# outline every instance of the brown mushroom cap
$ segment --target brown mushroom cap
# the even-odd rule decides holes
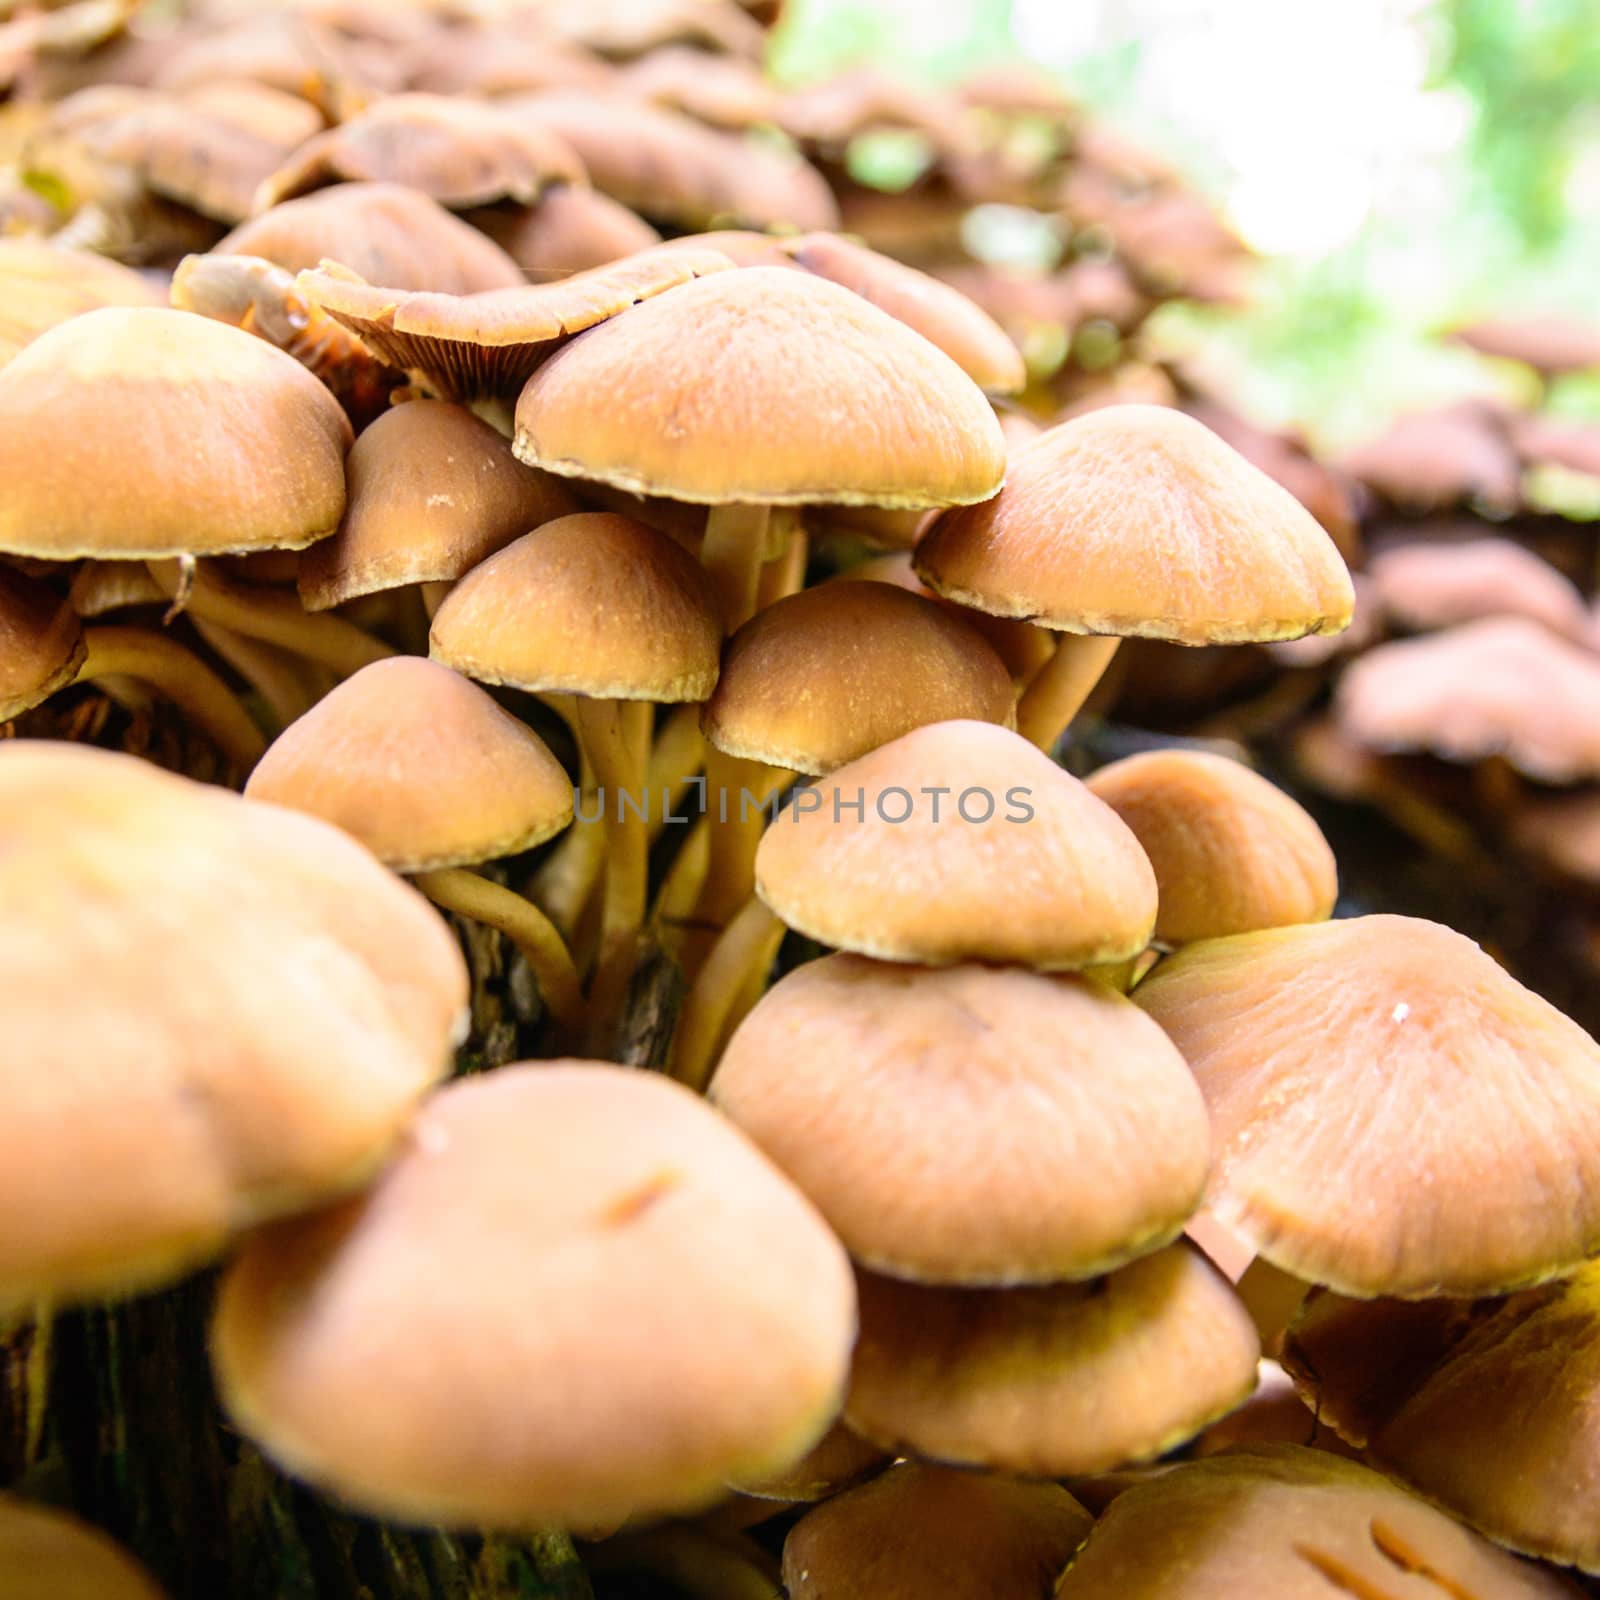
[[[853,762],[814,787],[815,802],[796,803],[767,829],[756,857],[757,890],[763,900],[791,927],[834,947],[890,960],[943,964],[972,960],[1063,970],[1125,959],[1146,947],[1156,914],[1155,876],[1136,839],[1110,808],[1019,735],[983,722],[953,721],[921,727]]]
[[[1485,355],[1520,362],[1547,376],[1600,368],[1600,326],[1565,313],[1552,312],[1491,318],[1457,328],[1451,333],[1452,340]]]
[[[51,559],[92,556],[151,557],[304,547],[334,530],[344,507],[344,457],[351,440],[350,423],[330,392],[292,358],[237,328],[171,309],[137,307],[94,310],[45,332],[0,371],[0,549]]]
[[[1273,1264],[1302,1279],[1361,1295],[1465,1295],[1503,1290],[1568,1269],[1600,1246],[1600,1046],[1563,1014],[1515,981],[1470,941],[1446,928],[1408,917],[1371,916],[1208,940],[1184,948],[1139,985],[1133,996],[1167,1031],[1192,1067],[1210,1109],[1217,1153],[1207,1205]]]
[[[1193,419],[1165,407],[1122,405],[1099,409],[1053,428],[1012,456],[1005,489],[983,505],[948,513],[936,521],[917,549],[916,570],[938,593],[994,614],[1031,618],[1057,630],[1160,638],[1187,644],[1263,641],[1340,630],[1349,624],[1354,602],[1349,576],[1331,538],[1297,500]]]
[[[1217,1269],[1194,1247],[1178,1243],[1090,1283],[985,1290],[922,1287],[858,1271],[861,1332],[853,1360],[845,1417],[854,1429],[887,1448],[940,1460],[1044,1477],[1086,1474],[1163,1454],[1244,1400],[1255,1386],[1260,1346],[1250,1315]]]
[[[1368,565],[1375,602],[1397,625],[1415,631],[1430,631],[1496,616],[1524,616],[1575,642],[1585,643],[1590,629],[1587,608],[1575,585],[1546,561],[1509,539],[1475,537],[1463,543],[1413,542],[1381,551]]]
[[[1281,1444],[1184,1463],[1116,1497],[1057,1586],[1056,1600],[1277,1600],[1325,1600],[1336,1594],[1399,1600],[1432,1600],[1442,1594],[1512,1600],[1576,1600],[1577,1591],[1565,1579],[1521,1562],[1484,1541],[1365,1466],[1322,1451]]]
[[[582,186],[560,185],[545,192],[534,207],[509,210],[498,208],[474,214],[475,220],[535,282],[599,267],[660,243],[658,232],[626,207],[600,192]],[[363,273],[373,281],[394,282]]]
[[[813,1200],[855,1259],[879,1271],[922,1282],[979,1285],[1093,1277],[1172,1240],[1200,1201],[1209,1165],[1210,1137],[1204,1104],[1182,1058],[1160,1030],[1119,993],[1081,978],[966,965],[928,970],[836,954],[800,967],[778,983],[735,1031],[711,1085],[711,1097]]]
[[[519,457],[565,476],[591,477],[625,489],[704,504],[837,502],[910,507],[972,502],[993,494],[1005,473],[1004,446],[992,411],[975,385],[949,357],[894,319],[837,284],[786,269],[756,267],[713,275],[639,307],[615,328],[600,327],[551,358],[534,375],[518,402],[516,447]]]
[[[234,1229],[331,1199],[366,1180],[404,1126],[419,1095],[444,1073],[468,997],[464,967],[448,928],[413,891],[380,869],[367,852],[327,825],[166,774],[134,759],[75,745],[14,741],[0,749],[0,989],[0,1218],[0,1311],[39,1300],[73,1300],[162,1283],[217,1252]]]
[[[1600,658],[1524,618],[1503,617],[1465,624],[1434,635],[1380,645],[1352,664],[1341,681],[1335,704],[1340,730],[1370,749],[1386,752],[1421,750],[1461,763],[1502,756],[1524,774],[1544,782],[1569,783],[1600,776]]]
[[[164,296],[139,273],[99,255],[59,247],[38,239],[0,237],[0,366],[42,332],[74,316],[107,305],[160,305]]]
[[[355,183],[338,185],[277,205],[241,225],[215,246],[216,253],[260,256],[294,272],[316,268],[323,260],[336,260],[365,280],[408,292],[424,290],[461,296],[523,285],[524,277],[516,262],[492,241],[423,194],[397,183]]]
[[[832,1498],[842,1490],[891,1464],[891,1456],[853,1432],[841,1421],[836,1421],[806,1455],[776,1474],[734,1484],[736,1492],[753,1499],[800,1503],[811,1503]]]
[[[1165,749],[1132,756],[1099,769],[1087,780],[1090,790],[1114,809],[1138,839],[1155,870],[1159,893],[1155,937],[1171,944],[1329,918],[1337,896],[1337,867],[1332,851],[1313,818],[1289,796],[1239,762],[1204,752]]]
[[[139,1565],[104,1534],[63,1511],[0,1494],[0,1600],[163,1600],[162,1591]]]
[[[611,513],[582,513],[550,521],[482,562],[457,584],[435,615],[430,641],[432,657],[478,680],[538,692],[572,693],[603,698],[668,702],[704,700],[717,681],[722,632],[713,590],[697,562],[666,535],[630,518]]]
[[[530,1063],[455,1083],[423,1109],[406,1149],[366,1197],[328,1214],[256,1235],[223,1282],[211,1344],[224,1399],[237,1421],[286,1467],[361,1507],[394,1519],[471,1527],[593,1526],[710,1504],[728,1479],[779,1471],[823,1434],[839,1403],[854,1326],[853,1290],[844,1254],[804,1199],[733,1129],[684,1088],[655,1074],[571,1061]]]
[[[70,603],[47,585],[0,564],[0,723],[7,722],[44,700],[73,680],[86,657],[81,625]]]
[[[826,773],[928,722],[966,718],[1009,725],[1014,715],[1012,683],[1003,663],[975,629],[938,603],[885,584],[827,584],[785,597],[757,613],[728,640],[718,683],[701,716],[707,740],[729,754],[809,774]]]
[[[281,734],[252,772],[245,794],[322,818],[352,835],[395,872],[410,873],[475,864],[530,849],[566,827],[573,817],[572,781],[536,734],[465,678],[425,658],[397,656],[368,665],[340,684]]]
[[[347,505],[338,533],[312,547],[299,562],[298,589],[307,610],[325,610],[354,597],[423,582],[453,581],[530,528],[576,511],[577,504],[563,483],[521,464],[502,435],[463,407],[424,399],[394,407],[371,424],[356,441],[346,462]]]
[[[1344,470],[1395,504],[1420,511],[1482,500],[1499,509],[1515,507],[1519,500],[1521,467],[1502,420],[1483,406],[1469,403],[1398,417],[1385,432],[1348,453],[1340,464]]]
[[[1091,1515],[1060,1486],[907,1462],[812,1511],[790,1531],[784,1547],[784,1583],[791,1600],[1036,1600],[1046,1592],[1093,1525]]]

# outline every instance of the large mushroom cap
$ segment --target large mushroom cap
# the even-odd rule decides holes
[[[47,584],[27,577],[9,567],[0,564],[0,724],[13,719],[72,681],[87,656],[81,625],[71,604]]]
[[[1053,428],[1012,456],[1005,489],[984,504],[948,513],[936,522],[918,546],[917,571],[937,592],[985,611],[1028,618],[1065,632],[1131,635],[1191,644],[1266,641],[1340,630],[1349,624],[1354,603],[1349,574],[1328,534],[1293,496],[1183,412],[1157,406],[1121,405],[1101,408]]]
[[[698,280],[576,340],[534,373],[517,406],[517,454],[561,475],[595,478],[625,489],[704,504],[838,502],[910,507],[968,503],[992,495],[1005,474],[1004,445],[992,411],[976,386],[948,356],[887,314],[836,284],[785,268],[751,267]]]
[[[373,663],[340,684],[279,736],[251,774],[246,795],[320,817],[353,835],[393,870],[410,873],[478,863],[532,848],[570,824],[573,812],[572,783],[538,736],[465,678],[427,659],[398,656]]]
[[[490,557],[459,582],[435,615],[430,644],[433,657],[478,680],[543,693],[572,693],[603,698],[671,702],[704,700],[717,681],[722,633],[713,591],[697,562],[668,536],[631,518],[611,513],[580,513],[550,521]]]
[[[0,366],[45,330],[84,312],[110,305],[160,305],[164,298],[149,281],[136,272],[102,256],[55,246],[39,239],[0,237]]]
[[[1210,1108],[1217,1152],[1207,1206],[1275,1265],[1298,1277],[1361,1295],[1473,1294],[1502,1290],[1568,1269],[1600,1245],[1600,1046],[1564,1015],[1516,982],[1470,941],[1439,925],[1404,917],[1372,916],[1205,941],[1185,948],[1138,986],[1133,998],[1165,1028],[1191,1065]]]
[[[70,745],[16,741],[0,751],[0,1093],[0,1311],[35,1300],[72,1300],[161,1282],[216,1253],[233,1229],[330,1199],[366,1179],[399,1133],[419,1096],[444,1072],[468,996],[463,964],[447,928],[414,892],[381,870],[367,852],[325,824],[165,774],[132,758]]]
[[[1433,1600],[1440,1595],[1493,1596],[1495,1600],[1576,1600],[1577,1591],[1563,1577],[1520,1563],[1368,1468],[1327,1452],[1283,1444],[1184,1463],[1116,1497],[1057,1586],[1057,1600],[1276,1600],[1326,1600],[1339,1593],[1395,1600]]]
[[[838,1407],[854,1328],[853,1292],[845,1255],[807,1203],[739,1134],[688,1091],[655,1074],[575,1062],[537,1062],[456,1083],[424,1109],[405,1150],[368,1196],[324,1217],[258,1234],[223,1282],[212,1344],[225,1401],[241,1425],[289,1469],[382,1516],[444,1525],[589,1527],[711,1503],[727,1480],[775,1471],[801,1456],[823,1433]]]
[[[974,966],[925,970],[837,954],[801,967],[777,984],[734,1033],[711,1085],[711,1097],[814,1201],[856,1259],[882,1272],[926,1282],[995,1284],[1090,1277],[1171,1240],[1200,1200],[1209,1162],[1209,1129],[1202,1100],[1180,1055],[1158,1028],[1121,994],[1080,978]]]
[[[1060,970],[1125,959],[1146,947],[1156,914],[1155,876],[1137,841],[1111,809],[1020,736],[990,724],[957,720],[919,728],[836,771],[775,820],[764,836],[756,858],[757,893],[789,926],[838,948],[891,960],[946,964],[972,959]]]
[[[164,1600],[154,1580],[107,1536],[61,1511],[0,1495],[0,1600]]]
[[[1203,751],[1165,750],[1139,754],[1102,767],[1087,780],[1090,790],[1114,809],[1138,839],[1155,869],[1159,895],[1155,938],[1173,944],[1284,925],[1325,920],[1332,912],[1337,894],[1337,867],[1332,851],[1312,817],[1289,796],[1239,762]]]
[[[335,529],[345,505],[344,457],[351,440],[351,426],[332,394],[293,358],[236,328],[172,309],[117,307],[88,312],[42,334],[0,372],[0,549],[50,559],[90,556],[153,557],[305,547]]]
[[[1093,1525],[1089,1513],[1060,1486],[907,1462],[812,1511],[793,1528],[785,1541],[783,1576],[791,1600],[1031,1600],[1045,1594]]]

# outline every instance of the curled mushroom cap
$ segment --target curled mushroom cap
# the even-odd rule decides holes
[[[850,763],[799,796],[765,833],[755,861],[759,896],[791,927],[832,946],[888,960],[946,964],[972,959],[1060,970],[1125,959],[1146,947],[1156,914],[1155,876],[1136,839],[1110,808],[1018,735],[987,723],[954,720],[917,729]]]
[[[1342,678],[1335,704],[1339,729],[1366,747],[1384,752],[1422,750],[1453,761],[1472,762],[1500,755],[1526,775],[1545,782],[1569,783],[1600,776],[1600,656],[1563,640],[1532,620],[1506,617],[1468,623],[1434,635],[1380,645],[1355,662]]]
[[[785,268],[754,267],[712,275],[645,304],[558,352],[536,372],[518,402],[516,449],[521,458],[563,475],[594,478],[624,489],[706,504],[850,503],[910,507],[966,503],[993,495],[1005,472],[1004,445],[992,411],[975,385],[948,356],[881,310],[836,284]]]
[[[919,575],[941,594],[995,614],[1031,618],[1060,631],[1132,635],[1192,644],[1272,640],[1340,630],[1349,624],[1354,600],[1348,573],[1328,534],[1294,497],[1189,416],[1160,406],[1118,405],[1096,410],[1050,430],[1012,456],[1005,488],[983,504],[945,514],[924,536],[915,558]]]
[[[1078,977],[974,966],[927,970],[837,954],[796,969],[762,999],[733,1035],[711,1086],[711,1098],[810,1196],[857,1260],[883,1272],[928,1283],[999,1284],[1091,1277],[1171,1240],[1198,1203],[1207,1177],[1210,1139],[1204,1104],[1182,1059],[1161,1031],[1120,994]]]
[[[1503,1290],[1569,1269],[1600,1245],[1600,1046],[1569,1019],[1510,977],[1472,942],[1442,926],[1406,917],[1372,916],[1205,941],[1184,948],[1137,987],[1133,998],[1165,1028],[1189,1063],[1208,1102],[1217,1149],[1207,1206],[1271,1262],[1297,1277],[1360,1295],[1466,1295]]]
[[[908,1462],[812,1511],[793,1528],[784,1543],[783,1578],[791,1600],[962,1600],[981,1595],[988,1600],[1034,1600],[1045,1594],[1093,1525],[1091,1515],[1061,1486]]]
[[[35,1300],[74,1300],[163,1282],[216,1253],[234,1229],[331,1199],[366,1180],[400,1132],[420,1095],[445,1071],[467,1000],[466,972],[447,927],[413,891],[381,870],[366,851],[326,824],[165,774],[131,758],[69,745],[16,741],[0,749],[0,988],[0,1218],[0,1310]]]
[[[1057,1600],[1233,1600],[1246,1595],[1275,1600],[1325,1600],[1336,1594],[1428,1600],[1443,1594],[1513,1600],[1576,1600],[1577,1591],[1565,1579],[1516,1560],[1368,1468],[1330,1453],[1281,1444],[1184,1463],[1116,1497],[1057,1586]]]
[[[1332,851],[1312,817],[1292,798],[1237,761],[1204,752],[1165,749],[1136,755],[1103,767],[1087,780],[1091,791],[1113,808],[1134,833],[1154,867],[1159,893],[1155,938],[1172,944],[1278,926],[1325,920],[1332,912],[1337,893],[1337,866]]]
[[[1482,354],[1520,362],[1548,376],[1600,367],[1600,327],[1570,315],[1557,312],[1491,318],[1454,329],[1452,339]]]
[[[820,1438],[837,1410],[854,1330],[854,1296],[845,1255],[808,1204],[735,1130],[687,1090],[655,1074],[569,1061],[530,1063],[454,1084],[423,1109],[405,1150],[366,1197],[323,1216],[258,1234],[223,1281],[211,1345],[225,1402],[242,1427],[287,1468],[361,1507],[398,1520],[482,1527],[595,1526],[710,1504],[727,1480],[780,1471]]]
[[[72,605],[44,582],[26,577],[8,566],[0,565],[0,724],[16,717],[72,681],[87,656],[81,626]]]
[[[351,440],[350,422],[327,389],[291,357],[237,328],[172,309],[114,307],[88,312],[42,334],[0,372],[0,549],[52,559],[86,556],[151,557],[304,547],[334,530],[345,506],[344,457]]]
[[[356,837],[392,870],[410,873],[478,863],[532,848],[566,827],[573,815],[572,782],[538,736],[465,678],[427,659],[399,656],[369,664],[340,684],[281,734],[251,774],[246,795],[320,817]]]
[[[931,1288],[858,1272],[861,1331],[853,1361],[845,1418],[858,1432],[888,1448],[946,1461],[1044,1477],[1090,1474],[1164,1453],[1243,1401],[1255,1387],[1260,1345],[1248,1312],[1217,1269],[1197,1249],[1181,1243],[1142,1258],[1095,1282],[1006,1289]]]
[[[0,1494],[0,1600],[162,1600],[162,1591],[143,1569],[104,1534],[64,1512]]]
[[[884,584],[825,584],[779,600],[745,623],[728,642],[718,683],[702,714],[702,727],[713,746],[736,756],[811,774],[828,772],[928,722],[964,718],[1009,725],[1013,716],[1013,689],[1003,662],[972,626],[933,601]]]
[[[347,506],[337,534],[308,550],[298,567],[298,588],[307,610],[324,610],[355,597],[416,583],[454,581],[525,531],[578,509],[564,484],[519,463],[503,436],[463,407],[439,401],[418,401],[391,408],[362,432],[347,459]]]
[[[161,305],[163,296],[139,273],[96,254],[54,246],[44,241],[26,238],[0,238],[0,366],[43,331],[78,314],[109,305]]]
[[[533,691],[662,702],[700,701],[710,694],[718,676],[721,626],[709,581],[691,556],[664,533],[618,513],[581,513],[552,520],[488,558],[459,582],[435,615],[429,647],[434,658],[482,681]]]

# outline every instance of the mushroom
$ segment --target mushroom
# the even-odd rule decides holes
[[[893,1458],[855,1433],[841,1421],[836,1421],[806,1455],[778,1473],[733,1484],[737,1493],[755,1500],[787,1503],[814,1503],[826,1500],[888,1466]],[[767,1504],[763,1511],[770,1515],[776,1506]]]
[[[236,1422],[278,1462],[350,1504],[395,1521],[468,1528],[615,1527],[622,1519],[701,1509],[723,1495],[725,1482],[781,1471],[818,1441],[839,1407],[854,1329],[854,1295],[844,1254],[806,1202],[740,1135],[694,1096],[657,1075],[574,1060],[517,1065],[453,1084],[423,1108],[406,1147],[368,1196],[314,1219],[257,1234],[223,1279],[211,1339],[221,1393]]]
[[[627,92],[648,103],[689,116],[712,127],[736,133],[778,122],[782,100],[779,92],[758,65],[736,56],[711,56],[691,46],[671,45],[645,55],[621,70],[620,84]]]
[[[82,628],[71,605],[44,583],[0,564],[0,723],[7,723],[77,678],[87,655]]]
[[[71,250],[36,239],[0,237],[0,366],[41,333],[73,316],[108,305],[159,305],[163,300],[158,290],[136,272],[88,251]]]
[[[658,232],[624,205],[595,190],[577,185],[558,185],[546,191],[532,207],[493,207],[472,213],[472,222],[497,242],[533,282],[562,277],[607,264],[660,243]]]
[[[164,1600],[153,1578],[107,1536],[63,1511],[0,1494],[0,1600]]]
[[[1521,468],[1502,417],[1486,404],[1467,402],[1398,417],[1385,432],[1347,453],[1340,464],[1343,470],[1391,503],[1415,511],[1427,511],[1475,502],[1502,514],[1519,504]]]
[[[1542,393],[1553,377],[1600,368],[1600,327],[1579,317],[1557,311],[1517,315],[1505,315],[1459,326],[1450,332],[1449,339],[1480,354],[1521,364],[1532,370]]]
[[[565,1029],[574,1026],[582,1009],[578,978],[562,937],[545,916],[520,894],[464,869],[534,848],[571,824],[573,791],[567,775],[537,735],[464,678],[424,658],[396,657],[367,666],[335,688],[274,741],[251,776],[245,795],[320,817],[355,837],[391,870],[408,875],[434,903],[484,924],[508,936],[527,959],[553,1020]]]
[[[763,29],[730,0],[588,0],[583,7],[552,8],[538,20],[549,26],[556,38],[570,45],[579,45],[605,58],[631,60],[671,46],[687,46],[712,56],[723,54],[760,59],[767,44]]]

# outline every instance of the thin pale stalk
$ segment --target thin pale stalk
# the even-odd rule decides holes
[[[1042,667],[1019,699],[1017,710],[1017,730],[1032,743],[1050,753],[1107,669],[1121,641],[1117,636],[1061,634],[1053,657]]]
[[[726,630],[730,634],[755,612],[761,567],[766,554],[769,508],[762,506],[733,505],[711,507],[700,554],[701,562],[711,577],[721,599]]]
[[[314,702],[301,675],[296,669],[295,660],[277,647],[246,636],[197,615],[191,620],[196,633],[214,652],[250,684],[279,730],[301,717]]]
[[[719,937],[692,985],[682,1008],[671,1060],[671,1074],[693,1090],[702,1091],[708,1082],[725,1041],[741,1018],[733,1015],[753,982],[759,987],[774,960],[786,928],[762,902],[752,897]]]

